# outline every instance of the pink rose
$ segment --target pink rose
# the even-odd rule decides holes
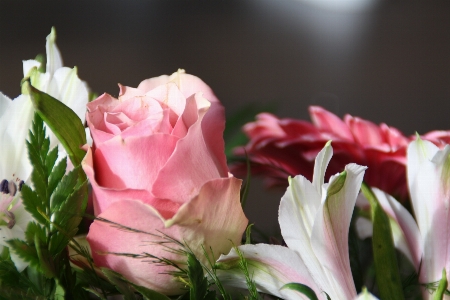
[[[212,250],[215,258],[231,249],[233,243],[239,245],[248,221],[240,205],[240,192],[241,180],[235,178],[229,173],[224,152],[223,132],[225,122],[223,108],[209,87],[202,80],[181,70],[170,76],[162,76],[145,80],[136,88],[121,86],[118,100],[106,93],[88,104],[87,120],[94,142],[83,163],[83,167],[93,187],[95,216],[156,235],[165,234],[187,244],[199,258],[204,259],[202,247]],[[170,259],[184,267],[185,258],[168,250],[167,247],[179,248],[174,244],[160,244],[163,240],[158,236],[121,230],[104,222],[94,221],[90,228],[87,238],[92,249],[94,261],[97,266],[109,268],[118,272],[134,283],[168,294],[179,294],[183,285],[167,272],[177,271],[174,267],[162,266],[149,257],[133,258],[113,253],[149,254]]]
[[[406,175],[406,150],[409,140],[398,130],[385,124],[376,125],[369,121],[347,115],[342,119],[320,107],[312,106],[310,112],[312,123],[305,121],[290,119],[280,119],[268,113],[259,114],[256,121],[245,125],[243,129],[250,140],[245,148],[253,165],[252,171],[262,174],[268,178],[271,185],[288,186],[287,177],[300,174],[312,180],[315,157],[328,140],[332,140],[334,155],[327,169],[326,180],[332,175],[342,171],[347,163],[356,163],[361,165],[368,166],[364,179],[369,185],[374,186],[403,199],[407,198]],[[237,154],[243,154],[242,149],[238,149]]]

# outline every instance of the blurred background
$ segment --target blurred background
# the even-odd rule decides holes
[[[414,3],[379,0],[299,0],[155,1],[151,0],[43,1],[0,0],[0,91],[12,98],[20,94],[20,81],[22,77],[22,60],[34,58],[38,53],[45,53],[45,39],[53,25],[57,29],[57,41],[65,66],[78,66],[79,76],[98,94],[105,92],[118,96],[117,83],[135,87],[144,79],[174,72],[179,68],[198,76],[211,86],[226,108],[228,117],[252,102],[258,107],[275,106],[278,117],[309,119],[307,109],[309,105],[320,105],[342,117],[346,113],[396,127],[408,135],[417,131],[421,133],[436,129],[450,129],[450,2]],[[279,201],[282,191],[264,191],[257,179],[251,188],[246,214],[259,228],[271,234],[278,231],[277,218]]]

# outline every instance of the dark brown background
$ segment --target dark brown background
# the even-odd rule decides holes
[[[22,75],[21,61],[45,52],[45,37],[49,34],[51,26],[55,26],[58,34],[57,42],[66,66],[77,66],[80,77],[88,82],[93,91],[100,93],[107,92],[117,96],[117,83],[136,87],[142,79],[174,72],[180,67],[200,77],[212,87],[231,115],[246,103],[277,103],[279,116],[308,119],[307,106],[314,104],[322,105],[341,116],[347,113],[397,127],[406,134],[421,133],[435,129],[450,129],[449,111],[450,103],[450,3],[439,2],[431,4],[379,1],[370,9],[353,11],[331,10],[312,6],[302,1],[288,0],[212,1],[120,1],[116,0],[86,1],[34,1],[0,0],[0,91],[13,98],[19,94]],[[260,187],[254,187],[249,200],[249,216],[259,227],[269,231],[277,231],[276,218],[280,192],[258,193]],[[261,207],[267,210],[266,217],[258,217]]]

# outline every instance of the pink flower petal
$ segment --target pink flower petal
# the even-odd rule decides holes
[[[96,150],[94,154],[95,170],[97,174],[96,179],[100,186],[118,189],[128,188],[135,189],[144,189],[150,191],[160,169],[164,166],[174,150],[177,142],[177,138],[171,135],[159,134],[154,134],[146,137],[137,137],[133,136],[126,138],[117,136],[102,144],[97,145]]]
[[[188,98],[193,95],[200,91],[204,94],[204,96],[208,101],[213,102],[220,102],[214,94],[211,88],[199,78],[193,75],[188,74],[184,73],[184,69],[174,73],[170,76],[164,75],[157,77],[149,79],[142,81],[137,88],[145,92],[149,91],[160,85],[172,82],[176,84],[186,98]]]
[[[211,149],[206,141],[209,139],[215,140],[215,136],[205,136],[213,133],[204,129],[203,123],[205,114],[209,109],[205,107],[198,111],[197,121],[190,127],[186,136],[178,141],[177,145],[172,155],[160,172],[154,183],[152,192],[156,197],[164,199],[170,199],[179,203],[183,203],[187,201],[197,194],[200,187],[206,182],[214,178],[227,177],[227,170],[226,165],[222,167],[225,157],[223,150],[218,154],[213,152],[217,148]],[[188,101],[189,106],[195,103],[197,107],[206,100],[197,94],[194,101]],[[220,131],[213,134],[222,135]],[[214,157],[216,154],[220,157]]]
[[[177,239],[182,239],[178,227],[165,228],[162,217],[150,206],[136,200],[119,200],[111,205],[102,213],[98,217],[135,229],[150,233],[149,234],[126,231],[111,224],[96,220],[91,224],[87,238],[91,248],[94,261],[96,265],[108,268],[120,273],[133,283],[171,295],[182,293],[182,286],[174,276],[165,273],[177,270],[173,267],[163,266],[150,257],[133,258],[124,256],[123,254],[145,255],[147,253],[159,257],[179,261],[181,257],[169,251],[161,242],[166,242],[160,235],[160,231]],[[170,243],[165,246],[179,249],[177,245]]]
[[[182,285],[174,277],[162,273],[175,271],[174,267],[161,266],[157,263],[151,263],[155,259],[145,258],[139,259],[105,253],[107,252],[137,254],[149,253],[154,256],[168,258],[185,268],[186,258],[168,251],[168,247],[180,248],[172,243],[162,245],[157,243],[165,240],[150,234],[160,235],[164,234],[186,244],[206,266],[208,262],[203,254],[203,249],[209,252],[211,259],[229,251],[233,244],[238,246],[248,222],[242,210],[239,194],[241,181],[232,177],[213,180],[206,183],[196,197],[181,207],[172,219],[166,220],[151,206],[135,200],[120,200],[110,205],[99,217],[103,218],[121,225],[144,231],[152,234],[129,232],[119,229],[115,226],[97,220],[91,225],[88,237],[92,250],[95,263],[100,266],[108,267],[120,273],[133,282],[170,295],[180,293]]]
[[[315,126],[321,131],[332,133],[341,138],[350,141],[354,141],[354,138],[346,123],[343,122],[340,118],[328,111],[318,106],[310,106],[309,110],[312,121]]]
[[[94,199],[94,214],[97,215],[105,211],[108,207],[116,202],[124,199],[128,199],[130,200],[135,199],[154,206],[164,218],[169,218],[173,216],[180,206],[179,204],[165,199],[159,199],[153,196],[148,190],[142,189],[134,189],[123,186],[121,179],[117,177],[110,179],[106,179],[107,182],[116,181],[120,184],[122,188],[118,187],[114,187],[109,188],[101,185],[97,182],[93,159],[92,149],[90,147],[82,163],[83,169],[89,179],[93,189]]]
[[[202,244],[207,251],[211,248],[216,259],[219,254],[228,253],[232,245],[239,245],[248,222],[244,214],[240,201],[240,194],[241,180],[231,176],[228,178],[220,178],[209,181],[202,186],[197,196],[188,202],[182,205],[174,217],[166,222],[166,227],[177,226],[181,227],[180,231],[183,237],[192,249],[201,249]],[[198,258],[203,260],[203,254]]]
[[[383,146],[385,141],[384,140],[382,132],[378,126],[371,122],[357,117],[353,117],[347,114],[344,118],[345,122],[350,129],[353,134],[354,138],[356,142],[365,147],[370,146]]]

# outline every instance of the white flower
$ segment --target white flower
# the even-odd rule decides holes
[[[450,145],[446,145],[442,150],[430,142],[417,138],[417,140],[410,143],[407,152],[407,165],[408,185],[415,218],[393,197],[380,190],[373,188],[375,194],[384,210],[390,218],[395,245],[411,262],[419,276],[419,282],[425,285],[437,282],[441,279],[443,268],[448,273],[450,269],[450,158]],[[372,235],[371,223],[360,218],[357,222],[360,237],[364,238]],[[433,289],[422,288],[423,299],[434,299]],[[363,210],[368,205],[360,201],[359,205]],[[444,299],[450,299],[448,295]]]
[[[289,186],[281,201],[279,211],[279,219],[282,235],[288,247],[262,244],[252,245],[244,245],[237,247],[247,261],[256,286],[262,291],[286,299],[308,299],[305,295],[286,288],[282,288],[285,284],[294,282],[309,286],[316,294],[319,299],[327,299],[325,293],[332,299],[354,299],[357,295],[351,273],[348,250],[348,234],[352,213],[366,167],[350,164],[345,167],[345,172],[331,177],[328,184],[323,183],[325,172],[332,155],[332,149],[329,142],[316,158],[312,183],[300,174],[289,181]],[[221,270],[220,277],[223,283],[241,287],[245,287],[245,279],[242,275],[232,268],[227,270]],[[222,255],[217,262],[226,268],[232,265],[238,258],[238,252],[234,249],[227,255]]]
[[[33,219],[30,213],[25,210],[20,197],[20,192],[16,189],[21,188],[12,181],[3,180],[0,184],[0,253],[4,247],[8,247],[7,241],[13,239],[18,239],[25,240],[25,233],[28,223],[32,221]],[[12,251],[10,252],[11,258],[19,272],[26,268],[28,263],[24,261],[15,253]]]
[[[4,190],[0,197],[0,219],[5,221],[9,218],[16,218],[16,224],[1,225],[0,236],[1,245],[6,246],[2,241],[14,238],[22,239],[26,224],[19,228],[19,224],[22,220],[18,215],[26,214],[20,199],[20,188],[21,182],[29,183],[32,167],[28,157],[26,143],[34,112],[30,96],[23,94],[12,100],[0,92],[0,141],[1,145],[0,166],[0,182],[8,184],[14,184],[17,189],[15,196]],[[70,69],[62,66],[60,53],[55,43],[56,35],[53,29],[47,38],[46,47],[47,56],[45,73],[38,70],[43,68],[38,60],[28,60],[23,62],[24,77],[29,77],[33,86],[59,100],[72,109],[84,123],[86,107],[89,95],[87,85],[77,77],[77,68]],[[50,148],[58,146],[59,142],[52,132],[47,127],[47,133],[50,138]],[[59,156],[65,155],[64,149],[59,146]],[[24,216],[23,220],[32,220]],[[17,262],[15,266],[19,268]]]

